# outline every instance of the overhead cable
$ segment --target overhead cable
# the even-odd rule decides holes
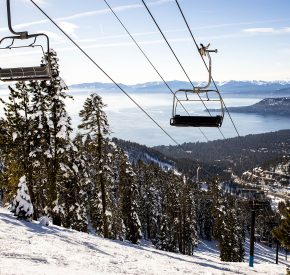
[[[179,143],[165,130],[164,129],[154,118],[150,116],[148,112],[141,107],[124,89],[107,73],[96,63],[88,53],[71,38],[54,20],[42,9],[32,0],[30,0],[44,16],[48,18],[68,39],[89,59],[100,71],[104,74],[122,91],[139,109],[151,120],[156,124],[156,126],[162,130],[176,145],[179,145]]]
[[[127,33],[138,48],[149,63],[158,75],[163,82],[174,96],[179,103],[187,114],[190,115],[189,113],[184,106],[177,97],[176,95],[160,73],[144,51],[143,50],[139,44],[127,28],[110,5],[106,0],[104,0],[105,3],[122,26]],[[209,141],[209,140],[203,131],[199,128],[198,128],[201,133],[206,140]]]
[[[188,29],[196,47],[199,53],[208,72],[209,72],[209,69],[207,64],[204,59],[204,58],[199,50],[199,48],[193,34],[182,10],[180,5],[179,4],[178,0],[175,0],[176,3],[183,18]],[[240,135],[236,126],[226,105],[222,97],[221,96],[222,103],[224,106],[228,114],[231,121],[238,136],[240,137]],[[212,76],[211,75],[211,79],[215,87],[219,94],[220,94],[219,90]]]
[[[148,7],[148,6],[144,0],[141,0],[148,13],[158,29],[172,53],[180,66],[188,80],[194,89],[195,87],[193,83],[187,73],[181,62],[174,51],[165,35],[164,34],[156,20]],[[198,92],[197,94],[200,100],[203,104],[206,110],[209,114],[211,116],[212,116],[211,113],[204,102]],[[220,128],[218,128],[219,131],[224,139],[225,139],[225,137]]]

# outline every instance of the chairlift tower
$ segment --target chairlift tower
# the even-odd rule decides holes
[[[269,203],[265,200],[253,199],[254,200],[249,200],[248,202],[251,209],[251,222],[250,241],[250,251],[249,262],[249,266],[252,267],[254,266],[254,248],[255,230],[255,215],[257,210],[260,210],[265,208],[268,204]]]

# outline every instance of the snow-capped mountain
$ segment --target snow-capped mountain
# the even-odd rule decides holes
[[[268,93],[270,92],[275,93],[282,92],[290,94],[290,81],[269,81],[238,81],[230,80],[232,81],[217,82],[218,87],[222,93],[246,93],[261,92]],[[163,82],[158,81],[154,82],[150,82],[131,85],[118,84],[127,91],[132,92],[168,92],[168,88]],[[105,83],[96,82],[92,83],[86,83],[71,85],[70,88],[73,89],[91,89],[95,90],[111,92],[118,91],[118,87],[111,83]],[[179,89],[189,89],[193,87],[189,82],[183,81],[174,80],[172,81],[168,81],[167,83],[172,90],[175,91]],[[194,82],[193,84],[196,86],[201,86],[205,84],[205,82]]]

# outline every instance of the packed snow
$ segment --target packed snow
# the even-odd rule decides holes
[[[280,255],[280,265],[275,265],[275,250],[259,244],[255,245],[255,264],[253,268],[249,267],[247,262],[241,263],[229,263],[220,261],[218,251],[213,242],[201,242],[195,252],[193,256],[188,256],[156,250],[149,244],[135,245],[118,241],[114,241],[64,228],[51,225],[45,227],[47,223],[19,221],[6,209],[0,208],[0,275],[23,274],[55,274],[81,274],[86,275],[107,274],[164,274],[168,275],[175,274],[255,274],[284,275],[287,263],[284,259],[284,255]],[[248,253],[248,245],[245,249]]]

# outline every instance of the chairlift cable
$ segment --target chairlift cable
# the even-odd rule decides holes
[[[48,18],[68,39],[88,58],[95,66],[113,82],[130,100],[150,119],[173,141],[176,145],[180,145],[168,132],[164,130],[164,129],[155,119],[150,116],[148,112],[141,107],[116,81],[115,82],[111,76],[107,73],[91,58],[89,54],[70,37],[53,19],[42,9],[32,0],[30,0],[44,16]]]
[[[176,99],[180,104],[184,110],[188,115],[190,115],[189,113],[184,106],[177,97],[169,85],[165,80],[156,67],[152,62],[136,40],[127,28],[123,23],[116,13],[110,5],[106,0],[104,0],[104,1],[113,14],[122,26],[127,33],[138,48],[146,59],[150,64],[155,71],[170,91],[176,98]],[[201,133],[208,142],[209,140],[203,131],[199,128],[198,128]]]
[[[175,144],[180,146],[182,151],[186,152],[178,142],[160,126],[144,109],[121,87],[92,59],[73,39],[50,17],[49,17],[47,13],[43,10],[32,0],[30,0],[44,16],[48,18],[67,38],[87,57],[92,63],[96,66],[124,93],[139,109],[143,112],[160,128]],[[208,171],[203,167],[202,168],[209,176],[213,176],[213,174]]]
[[[196,47],[197,48],[201,58],[202,58],[204,64],[208,72],[209,72],[209,70],[208,66],[205,61],[204,58],[199,50],[199,48],[193,34],[182,10],[180,5],[179,4],[178,0],[175,0],[176,3],[182,16],[189,31]],[[226,105],[222,97],[221,96],[222,102],[228,114],[231,121],[238,136],[239,138],[240,136],[240,135],[236,126]],[[211,75],[211,79],[217,91],[220,93],[218,88],[212,76]]]
[[[194,89],[194,87],[193,82],[191,80],[183,66],[180,61],[170,44],[167,39],[153,15],[149,9],[147,5],[144,0],[142,0],[143,3],[147,11],[158,29],[160,33],[163,37],[169,48],[182,69],[188,80]],[[210,115],[210,113],[207,107],[204,103],[200,96],[199,96],[205,107],[209,113]]]
[[[159,31],[167,44],[172,53],[179,64],[181,68],[186,76],[188,80],[194,89],[195,87],[193,84],[193,83],[187,73],[180,61],[170,44],[167,39],[154,17],[144,0],[142,0],[142,2],[144,5],[144,6],[152,19]],[[198,92],[197,94],[200,100],[203,104],[210,116],[212,117],[211,113],[204,102]],[[218,128],[220,133],[225,140],[225,137],[220,128]]]

